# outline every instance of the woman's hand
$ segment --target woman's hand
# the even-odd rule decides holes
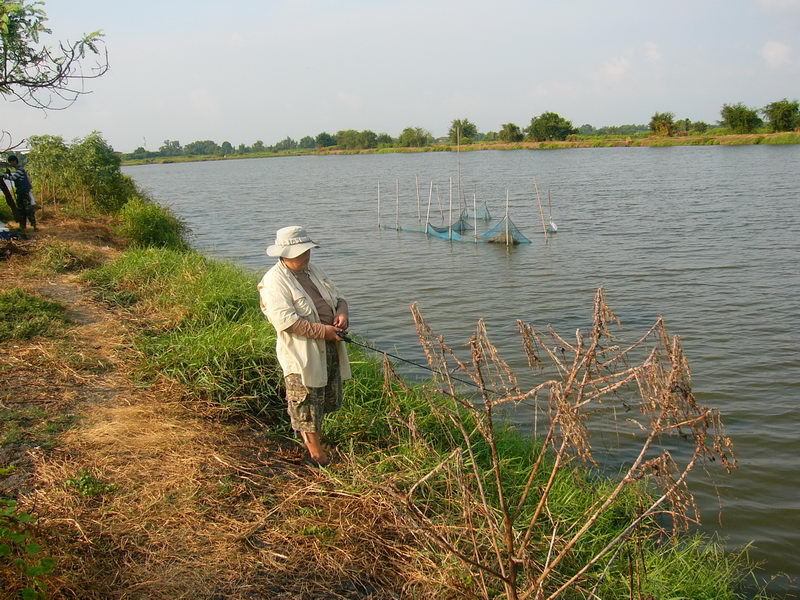
[[[342,330],[347,330],[349,323],[348,316],[345,314],[337,314],[334,318],[332,323],[334,327],[338,327]]]
[[[339,332],[341,329],[333,325],[324,325],[325,331],[325,335],[323,339],[327,341],[340,341]]]

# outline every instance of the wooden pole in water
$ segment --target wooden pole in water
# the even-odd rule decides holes
[[[400,230],[399,225],[399,179],[396,179],[396,228],[398,231]]]
[[[379,179],[378,186],[378,199],[377,203],[378,207],[378,227],[380,230],[381,224],[381,188],[380,181]]]
[[[421,221],[420,202],[420,195],[419,186],[418,175],[415,174],[416,197],[417,199],[418,218],[418,222]]]
[[[548,221],[552,221],[552,206],[551,191],[552,190],[548,189],[548,198],[549,214]]]
[[[440,197],[439,188],[437,183],[436,185],[437,204],[440,211],[440,219],[443,224],[444,222],[443,209]]]
[[[461,182],[460,159],[460,128],[457,127],[457,176],[458,180],[457,183],[458,189],[459,207],[463,208],[463,201],[461,198]]]
[[[452,189],[453,185],[452,176],[449,179],[449,224],[448,231],[449,235],[448,239],[452,242]]]
[[[547,240],[548,235],[546,226],[543,214],[543,210],[539,190],[535,175],[533,178],[533,183],[536,195],[542,225],[545,238]]]
[[[426,217],[426,223],[425,230],[426,236],[429,235],[429,228],[428,230],[430,219],[430,214],[432,198],[433,182],[431,181],[430,185],[429,194],[429,198]]]
[[[476,195],[474,192],[473,196],[473,200],[474,222],[474,240],[476,244],[478,240],[477,227],[477,204]]]
[[[509,231],[509,191],[507,187],[506,201],[505,220],[505,230],[506,246],[510,246]]]

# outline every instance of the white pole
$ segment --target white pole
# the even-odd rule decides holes
[[[474,222],[474,240],[476,244],[478,240],[477,227],[477,204],[476,195],[474,192],[473,197]]]
[[[436,184],[437,205],[438,205],[440,212],[440,219],[442,223],[444,222],[443,211],[443,209],[440,197],[439,188],[438,184]]]
[[[418,217],[418,222],[421,221],[420,202],[420,193],[419,186],[418,175],[415,174],[416,196],[417,201]]]
[[[507,187],[506,208],[505,214],[506,244],[507,246],[510,245],[509,234],[509,191]]]
[[[377,203],[378,207],[378,227],[380,230],[381,224],[381,188],[380,181],[379,179],[378,186],[378,199]]]
[[[396,228],[399,232],[400,229],[399,224],[399,179],[396,179]]]
[[[461,189],[461,182],[460,159],[460,128],[457,127],[457,172],[458,182],[457,180],[458,189],[459,207],[462,207],[463,202],[461,198],[462,198]]]
[[[534,175],[533,182],[535,191],[542,225],[545,238],[546,241],[548,236],[546,226],[543,214],[543,210],[537,182],[536,183],[536,178]]]
[[[432,198],[433,183],[431,180],[429,194],[429,198],[426,217],[426,221],[425,232],[428,236],[428,229],[430,221],[430,214]]]
[[[449,235],[448,239],[452,241],[452,190],[453,184],[451,176],[449,179],[449,225],[448,229]]]

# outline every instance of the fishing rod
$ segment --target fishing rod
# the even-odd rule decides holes
[[[444,377],[444,373],[429,366],[418,363],[385,351],[357,341],[352,338],[345,331],[340,331],[336,333],[342,341],[358,346],[376,353],[382,354],[391,358],[428,371],[438,375]],[[499,396],[499,392],[488,388],[484,388],[472,381],[456,377],[448,372],[447,377],[453,380]]]

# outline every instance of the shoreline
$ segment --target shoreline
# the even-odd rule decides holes
[[[635,137],[629,136],[591,138],[567,141],[477,142],[459,147],[461,152],[490,151],[580,149],[593,148],[650,147],[701,146],[721,145],[728,146],[755,145],[791,145],[800,144],[800,132],[779,132],[771,133],[683,136],[666,137],[662,136]],[[141,159],[123,160],[121,165],[126,166],[231,160],[307,156],[441,152],[455,152],[458,148],[453,144],[449,143],[420,147],[397,147],[341,150],[337,149],[301,149],[276,152],[266,152],[224,156],[214,155],[159,157]]]

